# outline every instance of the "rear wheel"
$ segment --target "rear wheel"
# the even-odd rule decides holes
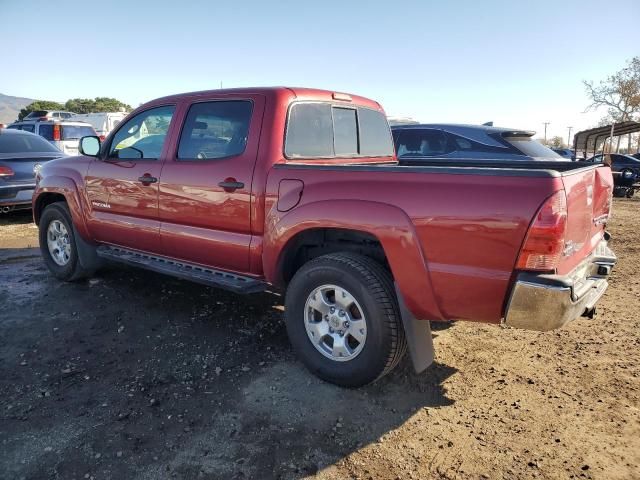
[[[74,281],[89,276],[91,272],[83,268],[79,260],[77,244],[75,237],[70,213],[67,204],[63,202],[57,202],[47,206],[41,216],[39,224],[39,240],[40,248],[45,264],[54,276],[65,281]]]
[[[358,387],[374,381],[392,370],[406,352],[406,343],[397,301],[391,276],[381,265],[367,257],[350,253],[338,253],[321,256],[307,263],[296,273],[287,290],[285,315],[288,334],[294,349],[307,368],[325,381],[348,387]]]

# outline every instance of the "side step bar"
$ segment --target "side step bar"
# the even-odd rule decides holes
[[[116,247],[100,246],[97,250],[97,255],[101,258],[108,260],[119,262],[202,284],[232,291],[236,293],[249,294],[263,291],[268,287],[267,283],[253,278],[182,262],[177,261],[163,257],[151,255]]]

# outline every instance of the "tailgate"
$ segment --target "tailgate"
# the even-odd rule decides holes
[[[603,235],[610,211],[613,187],[613,180],[611,169],[604,165],[594,165],[593,167],[581,169],[574,172],[565,172],[562,177],[566,194],[567,206],[567,226],[564,251],[559,264],[557,273],[562,274],[570,273],[578,264],[593,252]]]

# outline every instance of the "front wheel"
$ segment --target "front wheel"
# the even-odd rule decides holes
[[[349,253],[336,253],[319,257],[305,264],[294,276],[287,290],[285,316],[288,334],[294,349],[307,368],[323,380],[342,386],[357,387],[370,383],[390,372],[398,363],[406,351],[406,342],[392,279],[390,274],[380,264],[365,256]]]
[[[77,244],[68,207],[65,202],[57,202],[47,206],[41,216],[39,224],[39,240],[40,248],[45,264],[54,276],[61,280],[68,281],[74,281],[88,276],[91,272],[83,268],[79,260]]]

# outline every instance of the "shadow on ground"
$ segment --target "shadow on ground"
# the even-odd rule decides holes
[[[0,426],[0,464],[11,478],[79,478],[94,475],[98,478],[300,478],[327,467],[362,446],[375,442],[424,408],[440,408],[452,404],[441,385],[456,369],[436,363],[423,374],[415,375],[407,358],[395,372],[373,385],[357,390],[342,389],[313,378],[293,357],[282,321],[281,297],[269,294],[244,297],[134,269],[109,268],[92,280],[74,284],[58,283],[47,274],[39,258],[13,251],[15,259],[0,263],[0,304],[4,305],[0,325]]]
[[[31,210],[21,210],[17,211],[13,211],[8,213],[4,213],[0,214],[0,226],[11,225],[21,225],[33,223],[33,219],[32,215]]]

